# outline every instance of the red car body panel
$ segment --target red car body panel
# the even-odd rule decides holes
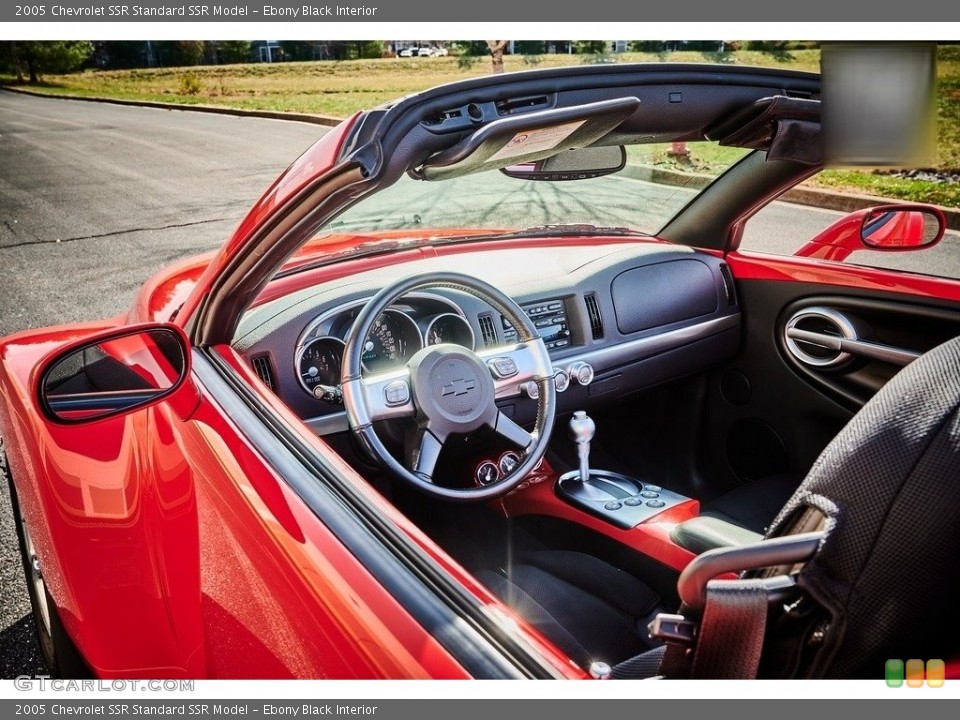
[[[214,253],[208,253],[203,255],[190,258],[167,268],[148,279],[137,295],[129,312],[128,321],[132,323],[143,322],[171,322],[186,301],[214,257]]]
[[[960,282],[945,278],[918,275],[902,272],[820,261],[815,259],[773,255],[746,251],[734,251],[727,254],[726,258],[735,277],[739,280],[770,280],[812,283],[870,291],[882,291],[920,298],[960,301]]]

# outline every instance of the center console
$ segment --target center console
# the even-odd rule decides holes
[[[577,444],[580,469],[563,474],[557,481],[556,490],[558,497],[621,528],[632,528],[670,509],[688,503],[691,499],[650,483],[646,483],[619,473],[602,470],[591,469],[589,465],[590,444],[595,432],[595,424],[584,411],[576,411],[569,423],[570,435]]]
[[[604,536],[641,553],[670,568],[681,571],[699,554],[714,548],[754,543],[762,539],[761,535],[712,517],[699,515],[700,501],[671,491],[651,482],[615,472],[590,468],[590,444],[595,432],[594,422],[582,411],[576,411],[570,421],[569,432],[577,446],[579,469],[558,475],[545,459],[514,491],[498,501],[506,517],[543,516],[569,522]]]
[[[541,516],[569,522],[604,536],[647,556],[670,568],[681,572],[697,554],[679,543],[670,535],[681,525],[699,516],[699,501],[668,490],[650,481],[610,471],[591,468],[589,463],[590,443],[595,431],[595,424],[583,411],[577,411],[569,424],[570,433],[577,445],[580,469],[558,475],[544,459],[538,470],[499,502],[506,517]]]
[[[569,472],[559,478],[556,488],[557,495],[568,502],[621,528],[632,528],[674,507],[687,503],[691,499],[655,485],[648,484],[621,474],[602,470],[591,470],[586,482],[581,478],[578,470]]]

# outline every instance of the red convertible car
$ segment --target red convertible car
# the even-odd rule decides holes
[[[59,675],[111,677],[396,678],[882,678],[888,659],[956,660],[960,655],[956,609],[960,494],[960,283],[948,278],[869,266],[897,251],[927,251],[946,231],[943,212],[923,205],[877,205],[809,233],[799,221],[762,220],[779,196],[822,168],[819,76],[736,66],[574,66],[487,77],[442,86],[357,115],[325,134],[270,187],[217,254],[184,261],[150,279],[121,318],[24,332],[0,340],[0,429],[34,614],[46,661]],[[652,150],[684,141],[717,175],[697,191],[667,183],[649,163]],[[796,230],[803,235],[791,256],[763,252],[760,245]]]

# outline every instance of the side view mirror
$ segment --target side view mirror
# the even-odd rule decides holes
[[[61,423],[89,422],[147,406],[165,398],[183,383],[189,372],[189,358],[187,341],[180,330],[171,326],[150,326],[138,328],[123,328],[69,349],[51,360],[42,374],[39,386],[41,405],[49,417]]]
[[[850,213],[842,217],[821,232],[805,245],[795,252],[795,256],[816,258],[843,262],[854,252],[860,250],[903,251],[921,250],[933,246],[942,239],[946,226],[946,219],[942,211],[935,206],[920,204],[890,204],[875,206]]]
[[[871,208],[864,216],[860,231],[860,238],[864,245],[872,249],[897,251],[917,249],[931,246],[937,243],[943,236],[945,228],[945,219],[942,213],[936,208],[924,206],[903,206],[891,205]]]

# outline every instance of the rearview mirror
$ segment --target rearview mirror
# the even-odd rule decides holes
[[[52,362],[43,374],[40,387],[42,405],[52,419],[67,423],[88,422],[146,406],[162,399],[175,390],[185,379],[188,368],[186,341],[179,332],[167,327],[151,327],[118,332],[74,348]]]
[[[554,181],[573,180],[597,177],[617,172],[625,166],[626,154],[624,146],[602,146],[571,149],[544,159],[510,166],[500,169],[503,173],[510,177],[531,180]]]
[[[919,249],[934,245],[942,238],[945,228],[945,219],[942,213],[930,206],[915,206],[887,205],[870,209],[864,216],[860,231],[860,239],[863,244],[872,249],[894,251],[901,251]]]

